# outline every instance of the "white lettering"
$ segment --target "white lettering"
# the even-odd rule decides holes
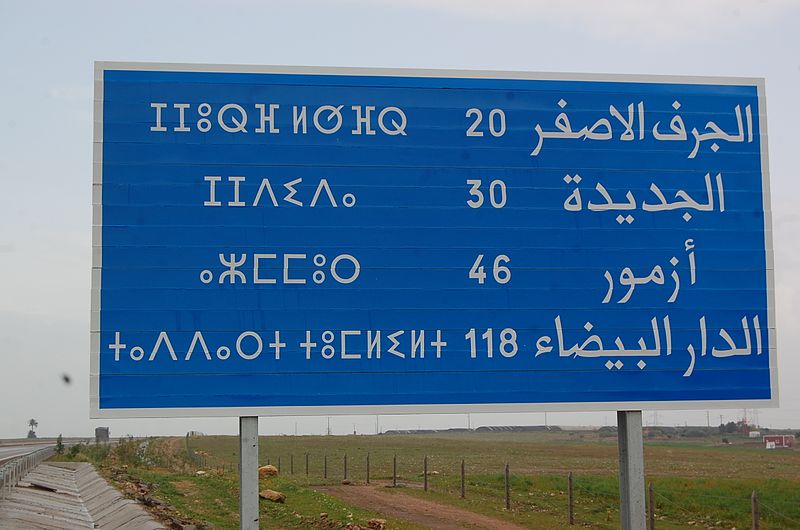
[[[221,181],[221,176],[205,176],[204,179],[205,181],[209,182],[209,200],[203,202],[204,206],[221,206],[221,202],[216,200],[215,194],[216,188],[216,182]]]
[[[115,343],[109,344],[109,348],[115,352],[115,361],[119,361],[120,355],[120,350],[124,350],[127,347],[126,344],[122,344],[120,341],[120,332],[115,332]]]
[[[284,254],[283,284],[305,284],[307,279],[301,278],[290,278],[289,273],[289,264],[290,260],[295,259],[305,259],[307,254]]]
[[[156,110],[155,119],[155,125],[150,127],[150,132],[166,132],[167,128],[162,125],[162,109],[167,107],[167,103],[151,103],[150,107]]]
[[[307,330],[306,332],[306,337],[305,342],[301,343],[300,346],[305,349],[305,355],[307,360],[311,358],[311,354],[312,348],[316,348],[317,344],[316,342],[311,342],[311,332]]]
[[[247,179],[243,176],[228,176],[228,181],[234,183],[234,200],[228,202],[228,206],[239,207],[245,206],[244,202],[240,200],[240,183]]]
[[[388,335],[388,337],[392,343],[392,346],[386,351],[401,358],[405,358],[405,354],[396,350],[400,343],[395,337],[402,335],[405,331],[401,330]]]
[[[361,335],[361,331],[357,330],[341,330],[341,355],[342,359],[361,359],[361,353],[347,353],[346,348],[346,340],[347,336],[356,336]]]
[[[367,358],[370,359],[373,357],[373,352],[375,352],[375,358],[380,360],[381,356],[381,331],[379,330],[375,331],[373,336],[373,331],[369,330],[367,332]]]
[[[284,198],[284,200],[291,203],[302,207],[304,203],[293,198],[297,191],[294,186],[302,182],[302,178],[298,178],[296,179],[284,184],[284,186],[289,192]]]
[[[310,204],[310,207],[314,208],[322,190],[325,190],[331,204],[334,208],[337,207],[337,204],[330,188],[326,179],[322,178],[320,182]]]
[[[443,341],[441,335],[441,330],[437,328],[436,335],[436,341],[431,342],[431,346],[436,348],[436,358],[441,358],[441,352],[442,348],[447,346],[447,342]]]
[[[419,357],[420,359],[424,358],[425,352],[425,330],[420,330],[418,335],[416,330],[411,330],[411,358],[416,358],[417,352],[419,352]]]
[[[252,331],[245,331],[238,336],[236,343],[236,350],[240,357],[245,360],[252,360],[257,358],[262,351],[263,345],[261,337],[256,333]],[[257,348],[253,353],[248,354],[243,351],[241,344],[246,337],[251,337],[255,339]]]
[[[172,129],[175,132],[189,132],[191,129],[185,126],[185,109],[189,108],[191,104],[185,103],[177,103],[172,106],[179,110],[179,126]]]
[[[254,254],[254,269],[253,273],[254,277],[253,282],[256,284],[276,284],[277,280],[274,278],[261,278],[259,274],[259,261],[262,259],[276,259],[276,254]]]
[[[391,136],[400,135],[406,136],[405,130],[407,123],[407,118],[403,111],[397,107],[391,106],[383,109],[378,116],[378,122],[379,126],[384,133]],[[401,121],[398,123],[392,118],[390,122],[394,129],[388,129],[384,123],[384,116],[390,112],[396,113],[399,117]]]
[[[264,189],[267,190],[273,204],[276,208],[278,205],[277,201],[270,184],[268,178],[263,178],[260,186],[258,190],[254,201],[252,206],[258,206],[259,202]]]
[[[350,133],[354,135],[362,135],[362,126],[364,126],[365,134],[368,135],[375,135],[376,131],[372,129],[370,113],[375,110],[375,106],[364,106],[364,114],[362,117],[362,106],[355,105],[351,107],[356,113],[356,128]]]
[[[208,348],[201,331],[196,331],[194,335],[188,351],[187,352],[184,360],[188,362],[191,358],[197,343],[199,342],[202,348],[204,353],[207,360],[211,360],[212,359]]]
[[[286,346],[286,343],[280,341],[280,331],[275,330],[274,335],[274,342],[272,342],[268,345],[273,349],[275,355],[275,359],[278,360],[280,359],[280,353],[282,348]]]
[[[300,113],[298,115],[298,107],[294,105],[293,110],[293,131],[296,135],[300,126],[302,126],[302,134],[307,134],[307,109],[304,105],[301,109]]]
[[[152,351],[150,355],[148,360],[153,361],[156,357],[157,353],[161,347],[162,343],[166,344],[167,349],[173,361],[177,361],[177,357],[168,335],[166,331],[161,331],[159,335]]]
[[[233,133],[242,132],[246,133],[247,114],[243,107],[237,104],[230,103],[225,105],[218,111],[217,118],[218,123],[226,132]],[[239,119],[234,115],[231,116],[232,127],[225,123],[225,113],[232,108],[239,113]]]
[[[330,105],[325,105],[319,107],[315,112],[313,118],[314,124],[318,131],[324,134],[332,134],[336,132],[341,128],[342,122],[342,117],[341,110],[343,106],[342,104],[337,107]],[[322,126],[319,121],[319,117],[324,112],[330,112],[325,122],[330,122],[336,117],[336,123],[334,126],[327,128]]]
[[[267,130],[265,126],[268,121],[269,125],[269,130],[270,134],[276,134],[281,131],[274,125],[274,112],[281,106],[277,104],[269,104],[269,111],[267,115],[266,110],[266,105],[261,103],[255,105],[260,111],[260,126],[254,131],[257,133],[263,133]]]

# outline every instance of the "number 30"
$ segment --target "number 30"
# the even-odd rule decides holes
[[[503,208],[507,200],[507,189],[505,183],[500,180],[493,180],[489,186],[489,197],[492,207],[497,208]],[[475,179],[467,179],[467,184],[471,185],[469,192],[473,198],[466,202],[472,208],[478,208],[482,206],[484,202],[484,195],[480,188],[482,181]]]

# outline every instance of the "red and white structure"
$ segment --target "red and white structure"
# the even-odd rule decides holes
[[[767,449],[782,448],[790,448],[794,447],[795,443],[795,435],[763,435],[763,441]]]

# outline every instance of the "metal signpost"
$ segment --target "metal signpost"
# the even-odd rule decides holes
[[[92,417],[241,416],[243,528],[256,522],[257,415],[298,415],[619,410],[623,528],[644,528],[644,496],[641,409],[745,408],[777,406],[774,293],[763,80],[755,79],[155,64],[100,63],[96,64],[91,399]]]

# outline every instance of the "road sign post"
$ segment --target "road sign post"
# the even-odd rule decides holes
[[[620,521],[622,530],[646,530],[646,516],[642,416],[641,411],[617,411],[618,435],[620,500]]]
[[[239,417],[240,457],[240,530],[259,530],[259,507],[258,444],[258,416]]]

